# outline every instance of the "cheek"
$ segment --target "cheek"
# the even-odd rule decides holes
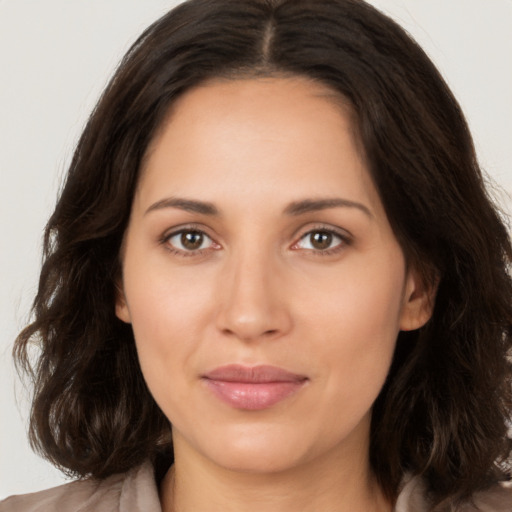
[[[161,394],[182,371],[178,371],[188,364],[199,344],[211,313],[212,304],[210,287],[205,284],[206,276],[199,277],[191,272],[171,272],[157,261],[142,266],[136,260],[125,262],[125,279],[124,286],[141,367],[145,378],[152,393],[158,401]]]
[[[360,408],[369,408],[380,391],[389,370],[399,330],[400,316],[403,301],[404,267],[400,254],[396,261],[380,261],[359,267],[353,266],[346,275],[341,274],[317,289],[313,297],[304,295],[301,300],[302,322],[304,329],[315,342],[306,347],[310,361],[321,361],[326,378],[325,408],[329,408],[328,400],[334,398],[347,412],[351,408],[354,414],[360,414]]]
[[[386,340],[394,341],[398,333],[403,303],[405,272],[405,264],[400,251],[387,257],[384,253],[381,257],[361,259],[355,258],[333,274],[315,275],[311,280],[303,281],[302,286],[295,294],[300,305],[302,320],[313,327],[327,332],[331,338],[336,338],[342,343],[344,339],[356,349],[372,345],[379,346]]]
[[[124,289],[133,326],[135,332],[139,331],[142,336],[145,332],[154,334],[151,339],[158,340],[165,338],[172,339],[173,335],[180,336],[199,325],[200,312],[205,312],[211,298],[211,272],[195,272],[193,266],[179,268],[171,265],[168,261],[170,257],[162,249],[154,254],[138,254],[134,249],[130,258],[126,258],[124,265]]]

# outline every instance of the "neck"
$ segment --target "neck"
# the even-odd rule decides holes
[[[188,453],[187,449],[179,449],[175,455],[175,463],[164,479],[161,486],[162,512],[254,512],[263,510],[275,512],[390,512],[392,508],[390,503],[386,500],[371,471],[367,456],[356,461],[351,458],[350,464],[343,464],[343,460],[332,461],[327,457],[321,460],[314,460],[284,471],[268,473],[241,472],[219,467],[209,460],[194,452]],[[333,472],[333,461],[337,469]]]

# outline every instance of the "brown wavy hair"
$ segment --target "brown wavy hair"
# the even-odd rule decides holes
[[[20,367],[32,375],[35,387],[30,427],[31,445],[55,465],[70,474],[100,478],[132,468],[149,457],[169,464],[173,461],[169,422],[159,409],[146,386],[139,367],[132,330],[115,316],[116,283],[121,273],[119,254],[140,170],[148,146],[177,97],[198,84],[215,77],[232,79],[263,76],[304,76],[327,85],[351,104],[364,153],[390,222],[409,263],[420,269],[431,285],[438,280],[437,296],[432,320],[421,330],[400,334],[389,377],[373,408],[370,461],[385,493],[394,501],[404,474],[423,475],[433,503],[456,503],[504,478],[512,445],[507,435],[512,410],[511,329],[511,279],[508,273],[512,252],[506,225],[487,194],[468,127],[457,101],[426,54],[395,22],[361,0],[188,0],[148,27],[127,53],[94,110],[77,145],[63,189],[45,231],[43,264],[31,322],[17,338],[14,353]],[[36,361],[30,361],[30,343],[35,341],[40,351]]]

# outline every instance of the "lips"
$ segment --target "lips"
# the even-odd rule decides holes
[[[229,405],[237,409],[252,410],[260,410],[269,408],[286,399],[300,390],[308,380],[306,376],[292,373],[278,367],[265,365],[250,367],[234,364],[216,368],[202,377],[207,388],[218,398]]]

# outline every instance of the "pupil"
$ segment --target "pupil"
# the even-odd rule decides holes
[[[332,242],[332,234],[324,232],[316,232],[312,234],[312,245],[317,249],[328,249]]]
[[[181,242],[184,247],[190,250],[194,250],[199,248],[202,244],[203,240],[203,235],[198,232],[186,232],[181,235]]]

